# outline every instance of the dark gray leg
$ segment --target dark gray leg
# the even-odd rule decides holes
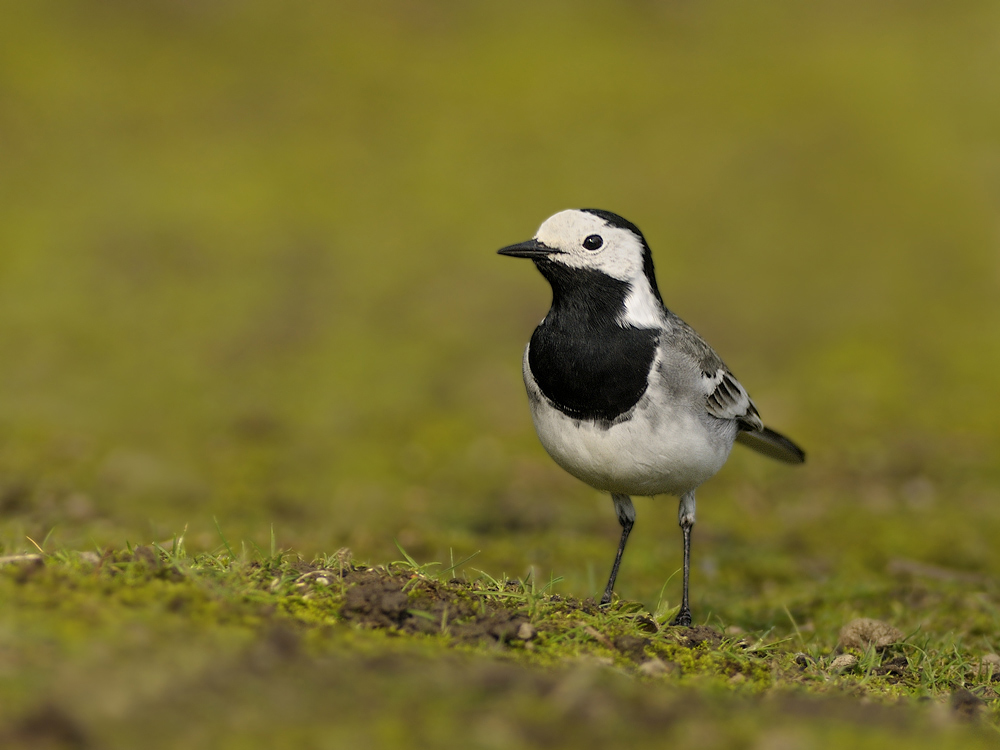
[[[611,600],[614,586],[627,540],[634,524],[635,516],[634,507],[629,497],[624,495],[613,494],[612,497],[619,522],[623,530],[611,573],[604,593],[601,600],[601,605],[607,605]]]
[[[691,530],[695,522],[695,510],[696,504],[694,490],[681,497],[679,505],[678,518],[683,536],[683,584],[681,608],[671,624],[675,626],[691,626],[692,618],[689,603],[690,547]]]

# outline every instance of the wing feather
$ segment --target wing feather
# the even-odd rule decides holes
[[[805,453],[801,448],[785,436],[765,426],[762,431],[750,432],[742,431],[736,436],[736,441],[764,455],[786,463],[795,464],[802,464],[805,460]]]
[[[743,387],[723,364],[713,374],[703,373],[703,383],[707,392],[706,409],[710,415],[720,419],[736,420],[742,430],[758,431],[764,428],[756,408]]]

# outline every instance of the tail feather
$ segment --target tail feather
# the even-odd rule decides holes
[[[737,434],[736,441],[768,457],[790,464],[802,464],[805,460],[805,452],[787,437],[765,426],[761,431],[742,431]]]

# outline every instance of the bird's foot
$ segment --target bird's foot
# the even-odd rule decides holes
[[[690,610],[686,608],[679,610],[677,615],[671,623],[672,626],[690,627],[692,623],[692,616]]]
[[[612,590],[606,590],[602,597],[600,601],[600,606],[605,606],[611,603],[612,597]]]

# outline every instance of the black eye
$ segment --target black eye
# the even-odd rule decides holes
[[[599,249],[603,243],[602,237],[596,234],[587,236],[582,244],[585,249],[593,251]]]

